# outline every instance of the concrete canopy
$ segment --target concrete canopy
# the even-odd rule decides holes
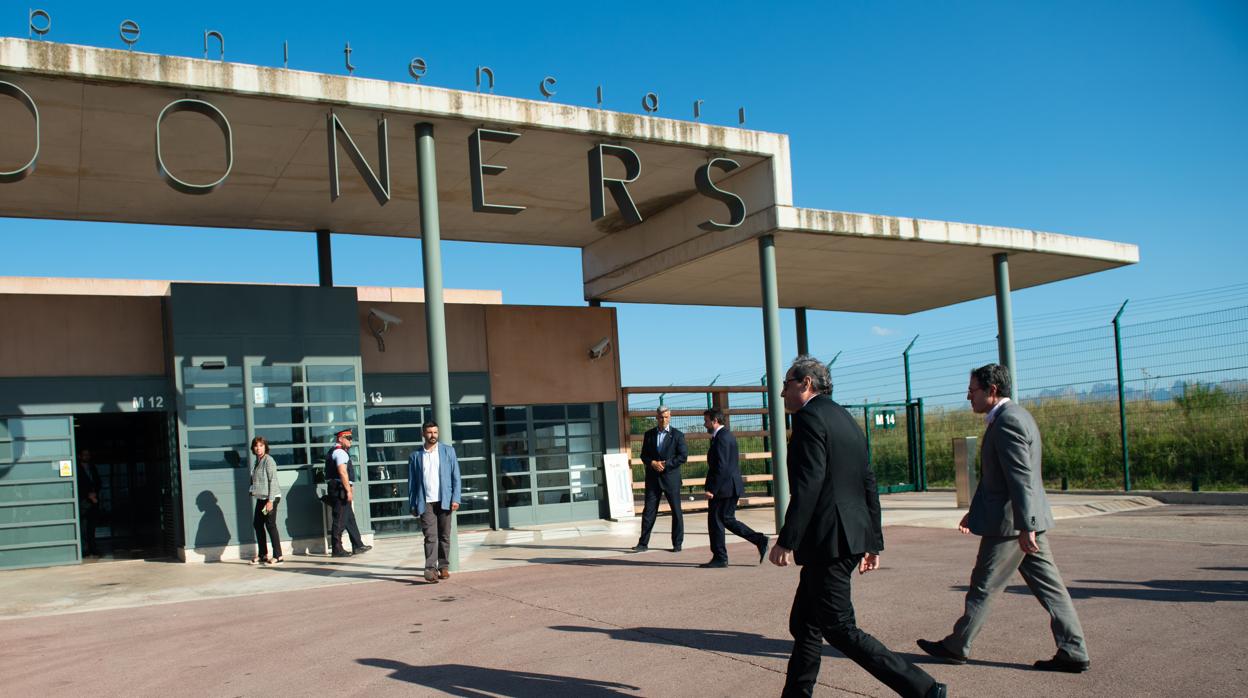
[[[749,281],[758,275],[759,255],[755,238],[762,233],[775,235],[780,306],[812,309],[895,314],[908,314],[993,295],[992,259],[995,253],[1009,254],[1011,287],[1025,288],[1138,262],[1138,248],[1134,245],[1017,229],[778,206],[751,216],[739,230],[704,235],[587,281],[587,295],[618,302],[653,302],[656,297],[675,304],[757,306],[762,302],[760,285]]]
[[[0,216],[192,226],[332,232],[408,237],[420,237],[415,124],[434,124],[442,238],[452,240],[560,246],[582,248],[585,298],[610,301],[754,306],[759,304],[757,237],[776,236],[781,304],[817,309],[907,313],[992,294],[990,262],[993,252],[1010,252],[1014,288],[1046,283],[1139,261],[1135,246],[1027,231],[792,208],[788,137],[784,135],[419,85],[0,37],[0,81],[12,82],[29,94],[40,110],[40,155],[34,172],[20,181],[0,183]],[[156,121],[165,104],[186,97],[210,102],[230,120],[234,158],[228,178],[208,195],[193,196],[171,188],[157,172]],[[160,151],[170,172],[187,182],[209,183],[226,173],[225,141],[219,127],[198,113],[169,115],[160,130]],[[606,217],[591,221],[587,153],[597,144],[626,145],[640,156],[642,176],[627,185],[644,221],[628,225],[607,195]],[[341,196],[331,200],[327,115],[336,114],[371,168],[379,170],[378,121],[387,118],[391,199],[380,204],[342,145],[336,146]],[[508,167],[500,176],[484,177],[487,203],[528,207],[516,216],[473,212],[467,139],[478,127],[522,134],[511,143],[483,142],[483,162]],[[0,172],[21,167],[33,152],[34,122],[17,99],[0,95]],[[742,197],[750,214],[740,227],[706,232],[701,223],[728,218],[724,204],[695,191],[694,172],[714,157],[731,157],[740,169],[715,176],[716,186]],[[623,177],[623,163],[606,157],[606,177]]]

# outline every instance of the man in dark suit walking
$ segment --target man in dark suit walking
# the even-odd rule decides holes
[[[1012,400],[1009,369],[993,363],[971,371],[967,396],[975,413],[984,414],[987,424],[981,449],[982,475],[968,512],[959,523],[959,531],[982,536],[965,601],[964,615],[955,623],[952,633],[941,641],[918,640],[919,647],[929,654],[955,664],[965,664],[975,638],[986,619],[993,596],[1005,586],[1016,569],[1051,617],[1051,628],[1058,650],[1053,658],[1034,662],[1036,669],[1079,673],[1089,669],[1090,661],[1081,625],[1050,549],[1046,533],[1054,523],[1042,480],[1042,446],[1039,428],[1028,411]]]
[[[820,668],[822,638],[900,695],[931,698],[944,698],[947,688],[857,627],[851,596],[851,575],[856,568],[860,574],[879,568],[883,542],[880,507],[875,478],[868,465],[865,438],[853,417],[830,398],[831,380],[826,366],[809,355],[798,356],[786,374],[782,391],[786,411],[793,415],[787,462],[791,494],[783,528],[769,557],[773,564],[784,567],[794,562],[802,567],[789,622],[794,641],[783,697],[810,696]]]
[[[688,451],[683,433],[671,426],[671,410],[664,406],[659,406],[656,411],[657,426],[644,434],[641,458],[645,467],[645,496],[640,539],[633,552],[647,552],[652,528],[656,519],[661,494],[669,504],[672,520],[672,552],[680,552],[683,541],[683,519],[680,503],[681,474],[680,467],[687,461]]]
[[[768,538],[763,534],[755,531],[735,518],[737,502],[744,491],[744,485],[739,466],[739,449],[734,434],[726,427],[724,413],[718,409],[709,409],[704,412],[704,425],[708,433],[712,434],[708,454],[708,468],[705,485],[706,495],[709,501],[708,512],[708,528],[712,558],[709,562],[701,564],[700,568],[718,568],[727,567],[728,559],[725,541],[725,529],[751,542],[758,548],[760,565],[765,558],[768,546]]]

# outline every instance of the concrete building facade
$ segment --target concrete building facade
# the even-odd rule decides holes
[[[0,296],[0,318],[22,318],[23,332],[0,337],[0,567],[76,562],[76,454],[90,445],[102,454],[129,453],[124,477],[128,509],[112,508],[110,528],[190,561],[238,555],[246,544],[246,444],[255,432],[272,438],[289,494],[283,529],[298,544],[313,547],[322,514],[310,476],[333,429],[354,425],[369,491],[357,507],[374,535],[411,531],[402,509],[402,466],[422,421],[433,415],[462,454],[472,489],[458,523],[467,526],[508,526],[602,516],[601,455],[628,448],[620,433],[619,344],[612,310],[599,308],[519,308],[443,290],[440,239],[579,248],[585,301],[757,306],[762,310],[773,460],[784,462],[779,308],[814,309],[905,314],[989,295],[997,296],[1002,362],[1014,370],[1009,291],[1135,263],[1139,257],[1134,245],[1029,230],[800,208],[793,203],[788,137],[780,134],[429,86],[0,37],[0,217],[297,231],[317,234],[320,287],[13,280]],[[421,238],[425,299],[418,303],[407,291],[333,287],[330,232]],[[777,524],[788,500],[782,467],[775,470]],[[373,309],[402,320],[377,338]],[[606,338],[618,349],[595,362],[586,351]],[[122,510],[143,511],[140,524],[120,520]]]
[[[353,427],[357,436],[353,454],[362,481],[355,507],[366,537],[419,533],[407,509],[407,456],[421,442],[420,425],[432,416],[421,294],[415,289],[274,286],[0,278],[0,316],[22,319],[23,330],[0,339],[0,568],[80,561],[79,459],[84,452],[100,473],[104,516],[97,531],[104,552],[120,557],[158,555],[196,562],[252,555],[249,439],[258,434],[269,440],[284,494],[278,530],[294,551],[324,548],[324,510],[317,496],[317,477],[334,430]],[[464,505],[458,517],[460,527],[503,527],[604,517],[603,455],[620,448],[618,351],[591,360],[587,349],[605,338],[617,345],[614,308],[507,306],[497,292],[447,290],[452,416],[464,479]],[[392,318],[384,334],[378,336],[374,310]]]

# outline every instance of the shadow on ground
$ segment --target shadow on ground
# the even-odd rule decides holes
[[[312,563],[291,564],[289,561],[281,566],[269,566],[266,571],[289,573],[319,577],[333,577],[341,579],[351,579],[385,581],[408,584],[415,583],[424,584],[423,569],[396,568],[390,565],[370,565],[353,562],[324,561]]]
[[[681,646],[710,652],[787,659],[792,649],[792,640],[770,638],[759,634],[746,632],[704,629],[647,627],[611,628],[560,625],[550,626],[552,630],[564,632],[595,633],[603,634],[614,640]],[[841,656],[837,651],[825,644],[824,655],[836,657]]]
[[[666,567],[687,568],[696,567],[700,562],[662,562],[632,558],[573,558],[551,557],[539,557],[537,558],[495,558],[501,561],[526,561],[531,563],[542,564],[593,567]]]
[[[599,696],[635,696],[640,691],[639,687],[626,684],[573,677],[453,664],[417,666],[394,660],[377,658],[357,659],[358,664],[390,670],[389,678],[447,693],[451,695],[476,698],[487,695],[506,696],[569,696],[593,698]]]
[[[1156,580],[1140,581],[1118,580],[1076,580],[1067,586],[1071,596],[1075,600],[1102,598],[1173,603],[1209,603],[1221,601],[1248,601],[1248,581],[1236,580]],[[1031,591],[1024,585],[1013,585],[1006,588],[1005,593],[1031,595]],[[950,588],[964,594],[968,588],[965,584]],[[1106,585],[1102,586],[1084,586],[1080,585]]]

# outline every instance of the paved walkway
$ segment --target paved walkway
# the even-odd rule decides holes
[[[5,695],[67,697],[87,695],[231,697],[256,695],[600,697],[706,698],[779,695],[790,645],[786,622],[798,575],[795,569],[760,565],[750,543],[729,542],[730,568],[698,569],[706,549],[582,558],[575,548],[537,541],[527,564],[459,574],[440,584],[426,585],[415,567],[393,568],[365,556],[340,568],[377,583],[333,584],[280,593],[0,620],[0,668]],[[1054,652],[1046,615],[1017,577],[1000,596],[966,666],[948,666],[919,653],[913,640],[945,634],[960,610],[977,540],[939,527],[889,526],[883,568],[852,582],[858,623],[881,641],[950,686],[952,696],[1029,698],[1033,696],[1243,696],[1248,685],[1248,636],[1243,631],[1248,601],[1248,507],[1158,506],[1066,520],[1053,531],[1051,542],[1089,640],[1093,670],[1080,676],[1033,671],[1030,663]],[[893,695],[858,666],[826,647],[816,697]],[[315,578],[307,569],[254,570],[229,564],[166,566],[204,576],[235,569],[278,589],[286,578]]]
[[[91,561],[81,565],[24,570],[0,571],[0,619],[120,608],[298,590],[379,580],[406,580],[420,575],[423,567],[423,537],[379,538],[374,549],[360,558],[334,559],[321,555],[286,555],[286,564],[275,568],[252,566],[244,561],[192,564],[169,561]],[[627,555],[639,537],[639,517],[618,522],[598,521],[486,532],[463,532],[460,537],[460,574],[524,565]],[[881,497],[884,524],[953,529],[965,511],[956,507],[953,492],[898,493]],[[1157,506],[1157,501],[1136,495],[1052,494],[1051,500],[1056,518],[1065,519]],[[686,514],[685,552],[709,547],[705,512]],[[739,510],[738,519],[770,536],[775,534],[774,512],[770,509]],[[652,534],[651,551],[663,551],[670,545],[670,518],[661,515]]]

